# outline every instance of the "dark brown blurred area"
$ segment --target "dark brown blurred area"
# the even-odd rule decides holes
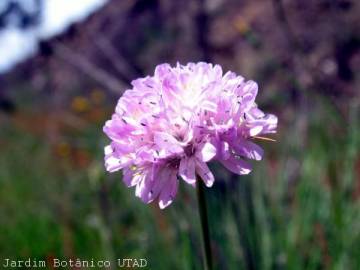
[[[225,70],[232,70],[248,78],[257,80],[265,96],[275,97],[282,94],[282,104],[297,103],[305,93],[315,91],[329,97],[342,110],[346,110],[347,100],[355,96],[359,87],[360,51],[360,6],[358,1],[343,0],[295,1],[270,0],[266,1],[201,0],[197,1],[167,1],[155,0],[121,1],[113,0],[83,22],[71,26],[66,32],[52,39],[41,41],[38,55],[22,63],[1,78],[2,91],[10,92],[14,89],[22,89],[39,94],[54,93],[64,97],[90,87],[101,87],[118,95],[127,87],[132,79],[152,73],[155,65],[163,62],[176,63],[186,63],[190,61],[206,61],[221,64]]]

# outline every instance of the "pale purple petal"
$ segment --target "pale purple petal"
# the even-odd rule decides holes
[[[136,186],[136,188],[135,195],[141,199],[144,203],[149,203],[153,201],[155,197],[152,190],[155,183],[152,178],[152,170],[148,170],[139,175],[140,178]]]
[[[228,142],[224,141],[223,141],[221,142],[220,143],[220,158],[224,160],[228,159],[230,156],[230,147]]]
[[[232,172],[236,174],[243,175],[249,174],[251,171],[251,165],[247,162],[239,158],[237,158],[232,155],[226,160],[220,160],[221,163],[228,169]]]
[[[163,188],[165,184],[169,179],[172,172],[173,171],[168,168],[164,167],[159,167],[154,165],[154,166],[151,179],[152,179],[152,185],[150,186],[149,193],[152,198],[154,198],[158,197]]]
[[[170,175],[170,176],[166,183],[165,183],[163,188],[159,196],[159,206],[162,210],[163,209],[170,205],[173,201],[176,195],[178,188],[178,181],[176,171],[173,171]]]
[[[133,181],[134,171],[135,170],[133,170],[128,167],[123,169],[123,175],[122,179],[124,183],[125,183],[127,187],[131,187],[134,186],[135,181]]]
[[[204,143],[206,144],[201,145],[199,150],[197,151],[196,156],[199,159],[204,162],[208,162],[209,161],[215,157],[217,152],[216,149],[216,148],[212,143],[208,142]]]
[[[156,132],[154,135],[154,141],[157,146],[167,154],[167,153],[174,154],[178,153],[178,154],[183,152],[183,148],[180,146],[178,141],[172,136],[171,135],[164,132]]]
[[[259,146],[256,144],[249,141],[247,141],[243,140],[233,145],[233,148],[236,154],[247,158],[257,160],[261,160],[263,155],[263,149]]]
[[[204,182],[207,187],[211,187],[213,184],[215,180],[213,175],[211,171],[209,169],[206,163],[205,163],[201,161],[197,161],[196,164],[196,172],[199,176]]]
[[[130,157],[124,156],[117,157],[112,155],[109,155],[105,157],[105,166],[107,170],[107,171],[112,172],[118,171],[118,170],[122,169],[130,164],[131,164],[132,160]]]
[[[195,167],[195,159],[193,158],[183,158],[182,160],[181,158],[179,169],[179,174],[182,178],[185,181],[190,184],[194,184],[196,182]]]

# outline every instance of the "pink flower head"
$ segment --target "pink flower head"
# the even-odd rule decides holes
[[[137,195],[143,202],[149,203],[158,198],[160,208],[164,208],[171,204],[177,192],[179,183],[179,176],[186,182],[194,186],[197,179],[201,179],[210,188],[214,182],[214,177],[207,164],[210,160],[218,160],[228,169],[237,174],[248,174],[251,170],[251,166],[244,158],[259,160],[263,157],[263,150],[250,140],[255,136],[270,133],[274,133],[277,125],[277,116],[265,114],[257,107],[255,100],[258,90],[257,84],[252,81],[248,81],[232,72],[223,73],[222,68],[216,65],[200,62],[172,67],[168,64],[162,64],[156,67],[154,75],[132,81],[133,88],[126,91],[119,100],[111,120],[107,121],[104,127],[104,131],[111,140],[111,144],[105,147],[105,166],[110,173],[122,169],[124,182],[129,187],[135,186]]]

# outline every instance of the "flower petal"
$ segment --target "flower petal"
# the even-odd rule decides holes
[[[242,141],[237,144],[233,145],[233,149],[236,153],[238,155],[251,159],[257,160],[261,160],[264,152],[262,148],[256,144],[249,141]]]
[[[212,144],[210,142],[206,142],[206,143],[202,145],[200,150],[196,152],[196,157],[202,161],[205,162],[211,161],[210,160],[215,157],[216,153],[216,147]]]
[[[112,155],[110,155],[105,157],[105,166],[107,171],[110,172],[114,172],[119,170],[129,165],[132,161],[131,159],[126,156],[121,156],[118,158]]]
[[[123,169],[123,175],[122,179],[124,183],[125,183],[127,187],[129,187],[133,186],[133,181],[132,181],[134,174],[134,170],[130,169],[132,168],[127,167]]]
[[[257,135],[261,133],[263,129],[263,126],[261,125],[257,125],[255,126],[250,128],[249,133],[250,137],[251,135],[252,137]]]
[[[209,169],[206,163],[205,163],[201,161],[197,161],[196,164],[196,172],[199,176],[204,182],[207,187],[211,187],[213,184],[215,179],[212,173]]]
[[[225,167],[231,171],[236,174],[243,175],[249,174],[251,171],[251,165],[247,162],[241,159],[237,158],[236,159],[233,155],[229,155],[231,156],[226,160],[220,160],[220,161]]]
[[[179,154],[183,152],[183,148],[180,146],[178,141],[171,135],[164,132],[155,132],[154,137],[154,141],[157,146],[167,154],[167,153],[174,154]]]
[[[181,159],[179,169],[179,174],[182,178],[185,181],[190,184],[194,184],[196,182],[195,167],[195,162],[194,158],[190,158],[184,157],[186,158]]]
[[[152,191],[153,189],[154,181],[152,181],[152,172],[149,170],[145,172],[139,177],[141,177],[136,186],[135,195],[141,199],[144,203],[149,203],[153,201],[155,197]]]
[[[258,86],[256,82],[252,81],[247,81],[243,87],[243,91],[245,92],[242,99],[243,110],[246,111],[250,110],[253,107],[257,93],[258,93]]]
[[[220,149],[221,159],[224,159],[225,160],[229,158],[231,153],[230,150],[229,143],[222,141],[220,143]]]
[[[171,174],[172,174],[172,170],[167,167],[160,167],[156,165],[154,165],[151,179],[153,184],[151,187],[150,191],[149,191],[152,198],[154,198],[158,197],[164,187],[169,179]]]
[[[160,209],[163,209],[170,205],[173,201],[176,195],[178,188],[178,181],[176,171],[173,171],[170,176],[170,178],[166,181],[165,185],[162,190],[159,196],[159,205]]]

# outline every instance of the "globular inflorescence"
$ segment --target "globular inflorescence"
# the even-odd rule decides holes
[[[251,159],[260,160],[264,154],[262,148],[253,142],[253,138],[261,135],[275,132],[277,124],[277,117],[270,114],[264,114],[257,106],[255,100],[258,90],[257,84],[253,81],[248,81],[232,72],[223,73],[222,68],[216,65],[200,62],[172,67],[168,64],[161,64],[156,67],[154,75],[132,81],[132,89],[127,90],[119,100],[111,120],[107,121],[104,127],[104,131],[111,140],[110,144],[105,147],[105,163],[107,171],[112,172],[122,169],[124,183],[130,187],[135,186],[136,194],[144,203],[149,203],[158,198],[160,208],[164,208],[171,204],[177,192],[179,183],[179,177],[193,186],[199,178],[210,188],[214,182],[214,177],[207,164],[211,160],[217,160],[233,173],[240,174],[248,174],[251,170],[251,165],[244,159]]]

